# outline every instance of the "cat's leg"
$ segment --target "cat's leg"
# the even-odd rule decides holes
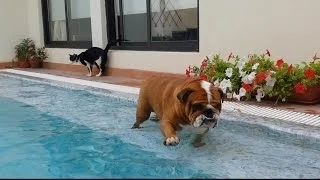
[[[87,66],[89,73],[86,75],[90,77],[92,76],[92,65],[91,64],[87,62]]]
[[[88,76],[90,75],[90,68],[87,66],[86,66],[88,70],[88,73],[85,75]]]
[[[95,62],[96,67],[99,69],[99,74],[95,75],[97,76],[101,76],[102,74],[102,70],[100,66],[99,66],[97,62]]]

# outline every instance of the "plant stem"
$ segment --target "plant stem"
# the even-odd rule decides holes
[[[278,97],[276,101],[273,106],[273,107],[277,106],[279,98]]]

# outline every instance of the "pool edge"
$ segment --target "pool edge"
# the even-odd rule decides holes
[[[314,115],[301,112],[297,112],[285,110],[276,109],[271,107],[265,107],[254,105],[249,105],[241,103],[235,102],[225,101],[223,104],[222,109],[228,111],[234,111],[257,116],[262,117],[277,119],[289,122],[304,124],[312,126],[320,127],[320,115]],[[45,79],[74,84],[87,86],[114,91],[138,95],[140,90],[140,88],[121,85],[112,84],[93,81],[74,78],[60,76],[41,73],[24,71],[23,70],[9,69],[1,69],[0,72],[5,72],[22,75]]]

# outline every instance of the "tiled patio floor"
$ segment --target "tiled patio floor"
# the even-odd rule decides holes
[[[95,77],[89,77],[85,76],[86,72],[82,73],[66,71],[62,71],[49,69],[18,69],[21,70],[29,71],[48,74],[60,76],[76,78],[81,79],[94,81],[108,83],[128,86],[139,87],[142,81],[141,79],[137,79],[122,77],[111,76]],[[315,114],[320,116],[320,104],[314,105],[302,105],[286,103],[281,103],[274,107],[273,106],[273,102],[269,101],[264,101],[260,103],[259,103],[253,101],[249,102],[241,102],[243,103],[262,106],[272,107],[278,109],[294,111],[298,112],[302,112],[310,114]]]

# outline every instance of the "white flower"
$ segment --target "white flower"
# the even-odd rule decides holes
[[[213,83],[215,87],[219,87],[220,85],[219,79],[218,79],[213,82],[215,83]]]
[[[240,61],[237,62],[237,66],[239,69],[240,72],[243,68],[246,62],[245,57],[242,58],[238,60]]]
[[[238,77],[244,77],[246,74],[246,72],[241,70],[239,70],[240,76]]]
[[[270,74],[266,79],[266,86],[273,87],[276,81],[276,79],[271,77]]]
[[[248,75],[244,75],[246,76],[242,77],[241,81],[246,84],[251,84],[252,82],[248,80]]]
[[[256,97],[257,102],[261,102],[261,99],[264,98],[265,94],[263,90],[262,88],[261,90],[260,86],[257,90],[257,94]]]
[[[230,79],[226,80],[228,79],[223,79],[220,83],[219,87],[221,88],[224,93],[226,93],[227,88],[230,88],[230,90],[232,86],[231,83]]]
[[[233,71],[233,69],[231,68],[227,68],[225,72],[226,76],[230,78],[231,78]]]
[[[260,63],[256,63],[252,66],[252,70],[256,70],[258,68],[259,64]]]
[[[233,98],[237,99],[239,102],[241,97],[239,96],[241,95],[238,95],[234,92],[233,94]]]
[[[241,97],[246,95],[246,91],[242,86],[239,90],[239,96]]]
[[[251,81],[253,81],[255,77],[256,73],[257,72],[251,72],[248,76],[248,80]]]
[[[246,84],[252,84],[253,79],[254,80],[256,73],[257,72],[252,72],[248,75],[246,75],[242,78],[242,82],[244,82]]]

